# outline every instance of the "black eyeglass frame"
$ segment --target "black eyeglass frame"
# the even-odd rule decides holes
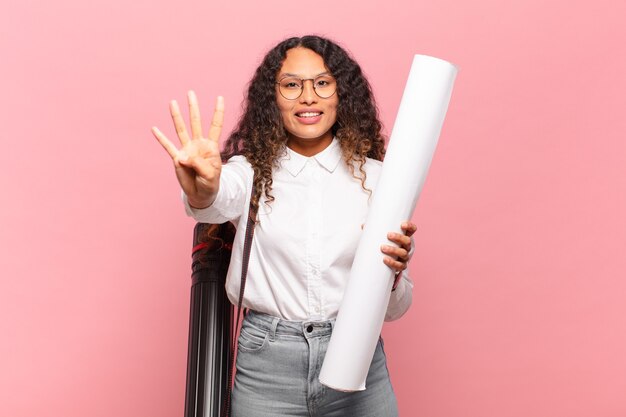
[[[304,90],[304,81],[312,81],[312,86],[315,93],[319,98],[323,99],[327,99],[333,96],[337,91],[337,87],[335,79],[329,75],[320,75],[314,78],[304,79],[288,75],[283,77],[279,80],[274,83],[279,85],[279,92],[282,97],[288,100],[297,100],[302,94]],[[280,87],[280,83],[287,78],[291,78],[296,79],[301,81],[302,83],[300,90],[300,94],[294,98],[289,98],[285,96],[282,92]],[[331,77],[335,82],[335,89],[332,94],[326,97],[321,96],[317,91],[315,85],[315,80],[326,76]]]

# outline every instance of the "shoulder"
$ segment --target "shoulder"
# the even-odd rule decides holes
[[[248,174],[252,174],[253,170],[252,165],[248,161],[245,156],[241,155],[235,155],[229,159],[225,164],[223,164],[224,169],[233,170],[243,173]]]
[[[371,167],[368,169],[373,169],[378,170],[382,169],[383,162],[375,159],[370,158],[366,158],[366,163],[365,165]]]
[[[383,164],[383,162],[378,160],[367,157],[366,156],[365,161],[363,168],[367,171],[375,172],[379,172],[382,168]],[[355,168],[358,169],[360,164],[356,161],[351,162]]]
[[[225,164],[243,165],[247,166],[251,168],[250,164],[244,155],[235,155],[230,158]]]
[[[229,183],[234,181],[240,183],[248,189],[253,180],[253,168],[244,155],[237,155],[230,158],[222,167],[222,172],[220,177],[220,181],[228,182]]]
[[[382,170],[383,165],[382,161],[374,160],[376,159],[366,158],[366,161],[364,165],[364,168],[368,176],[371,175],[376,177],[377,179],[380,174]]]
[[[353,162],[354,172],[354,176],[357,178],[361,178],[362,174],[360,173],[361,169],[365,172],[365,188],[373,189],[378,181],[379,178],[382,171],[383,163],[380,161],[370,158],[366,158],[365,162],[361,168],[359,163],[355,161]]]

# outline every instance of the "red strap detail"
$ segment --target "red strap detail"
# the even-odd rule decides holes
[[[204,242],[205,243],[200,243],[192,248],[192,254],[199,250],[203,249],[207,247],[208,247],[208,243]],[[224,243],[223,246],[223,248],[227,250],[232,251],[233,246],[229,243]]]
[[[199,250],[206,248],[208,245],[208,244],[204,242],[205,243],[200,243],[193,247],[192,250],[192,254]]]

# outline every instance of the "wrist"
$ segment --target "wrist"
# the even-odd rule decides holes
[[[208,199],[197,199],[191,198],[187,195],[187,200],[191,208],[196,210],[203,209],[210,207],[213,203],[215,199],[216,198]]]
[[[190,201],[189,204],[189,205],[192,209],[199,210],[207,208],[211,205],[209,204],[194,203]]]

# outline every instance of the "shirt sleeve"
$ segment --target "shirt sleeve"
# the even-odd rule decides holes
[[[412,303],[412,296],[413,282],[409,276],[407,270],[404,270],[401,275],[400,281],[395,290],[391,292],[390,300],[388,306],[385,316],[385,321],[393,321],[398,319],[404,315]]]
[[[183,201],[187,215],[193,218],[198,222],[219,224],[234,220],[240,217],[248,203],[248,199],[252,185],[252,168],[243,156],[237,156],[230,159],[222,168],[218,193],[215,200],[212,205],[206,208],[199,209],[191,207],[185,193],[181,190],[181,197]]]

